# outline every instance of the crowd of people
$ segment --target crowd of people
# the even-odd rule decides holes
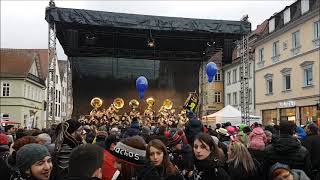
[[[312,121],[302,128],[289,121],[280,121],[279,125],[266,126],[256,123],[250,126],[243,125],[233,126],[232,123],[216,124],[215,128],[205,125],[191,113],[187,115],[188,121],[182,126],[174,121],[170,123],[159,123],[155,122],[143,123],[144,119],[135,116],[127,122],[125,126],[118,123],[106,124],[100,123],[98,124],[71,119],[50,128],[41,130],[37,129],[17,129],[9,124],[0,134],[0,180],[20,180],[24,179],[31,180],[82,180],[91,179],[114,180],[310,180],[320,180],[320,128]]]

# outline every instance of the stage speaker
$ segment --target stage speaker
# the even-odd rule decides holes
[[[223,60],[223,64],[231,64],[232,62],[232,56],[233,50],[235,46],[232,39],[224,39],[223,46],[223,57],[222,62]]]
[[[66,32],[65,40],[66,38],[66,44],[70,49],[74,49],[78,48],[79,39],[79,35],[78,30],[68,29]]]

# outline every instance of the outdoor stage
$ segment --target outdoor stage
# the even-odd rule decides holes
[[[72,72],[73,102],[73,116],[90,113],[91,109],[89,102],[94,97],[101,97],[104,101],[104,106],[108,107],[112,103],[113,99],[119,97],[124,99],[126,103],[124,111],[129,109],[128,101],[132,99],[138,99],[138,93],[135,88],[135,81],[137,77],[144,76],[148,79],[149,87],[146,92],[146,97],[152,96],[156,101],[154,109],[159,109],[164,99],[168,98],[173,101],[175,110],[181,108],[190,91],[199,91],[199,75],[200,67],[205,64],[214,53],[223,51],[223,63],[230,63],[235,42],[250,31],[252,25],[247,21],[229,21],[167,17],[139,15],[74,9],[60,8],[47,8],[46,19],[49,23],[54,23],[56,28],[56,35],[70,61]],[[146,104],[140,101],[141,109],[145,109]],[[154,46],[149,45],[152,41]]]

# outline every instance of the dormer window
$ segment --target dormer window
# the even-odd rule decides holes
[[[301,14],[304,14],[309,11],[309,0],[301,0]]]
[[[284,24],[288,23],[289,22],[290,22],[291,15],[290,12],[290,8],[288,8],[284,11],[283,15],[284,13]]]
[[[269,20],[269,33],[273,32],[275,29],[275,18],[273,18]]]

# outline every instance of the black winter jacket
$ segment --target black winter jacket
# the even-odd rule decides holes
[[[280,137],[273,142],[273,144],[267,146],[265,150],[265,161],[264,159],[265,172],[269,172],[270,167],[277,162],[289,165],[291,169],[299,169],[305,171],[307,175],[310,175],[311,163],[310,159],[310,155],[307,149],[301,145],[300,141],[292,136],[288,135],[280,135]]]
[[[183,170],[192,171],[194,167],[194,161],[192,148],[189,144],[186,144],[182,145],[182,150],[177,152],[171,153],[172,157],[171,162],[178,167],[178,169],[182,171]]]
[[[164,169],[161,167],[156,167],[150,163],[146,163],[146,164],[137,179],[138,180],[183,180],[182,174],[181,176],[177,170],[177,173],[175,174],[166,174],[164,173]]]
[[[303,142],[302,140],[302,145],[309,151],[311,159],[312,169],[319,170],[320,172],[320,135],[309,135],[311,136],[307,136],[307,137]]]
[[[239,164],[238,167],[235,168],[232,164],[228,164],[227,169],[227,171],[231,178],[231,180],[256,180],[261,179],[260,171],[260,164],[255,160],[254,159],[255,167],[256,169],[254,171],[247,173],[244,168],[242,164]]]

